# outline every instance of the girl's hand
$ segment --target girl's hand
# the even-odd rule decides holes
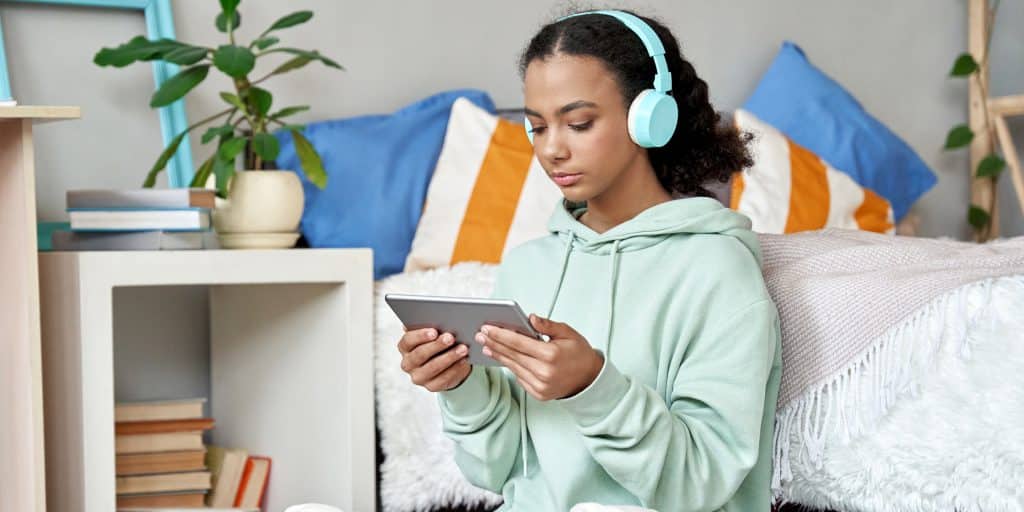
[[[484,325],[474,339],[484,345],[483,353],[495,359],[511,370],[522,387],[532,396],[538,400],[544,401],[569,397],[581,391],[591,384],[600,372],[603,365],[603,359],[599,352],[593,349],[584,337],[567,324],[542,318],[536,315],[530,315],[530,321],[535,330],[550,337],[550,342],[543,342],[517,332],[489,325]]]
[[[458,386],[468,377],[472,368],[467,359],[468,346],[461,344],[451,349],[455,337],[450,333],[444,333],[439,338],[436,329],[428,329],[406,331],[398,343],[398,349],[402,356],[401,369],[409,375],[413,383],[433,392],[448,390]]]

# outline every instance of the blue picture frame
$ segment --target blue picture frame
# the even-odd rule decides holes
[[[147,37],[152,40],[161,38],[176,39],[170,0],[0,0],[7,3],[46,4],[138,10],[143,12],[147,29]],[[173,188],[186,187],[191,183],[194,172],[190,142],[187,136],[182,141],[176,153],[168,162],[166,170],[168,178],[168,185]],[[183,98],[158,110],[164,147],[167,147],[175,136],[187,129],[188,125]],[[0,104],[13,100],[9,79],[3,42],[2,23],[0,21]],[[178,73],[179,69],[177,65],[161,61],[152,61],[155,83],[154,91],[166,80]]]

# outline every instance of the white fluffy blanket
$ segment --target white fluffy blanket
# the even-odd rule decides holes
[[[454,462],[454,444],[441,432],[441,422],[435,395],[415,385],[401,369],[397,343],[404,331],[401,323],[383,300],[386,293],[410,293],[461,296],[485,297],[491,294],[496,266],[473,263],[464,263],[448,268],[400,274],[378,281],[375,292],[375,362],[377,414],[381,448],[385,458],[381,466],[381,505],[384,512],[426,511],[441,505],[496,505],[502,502],[501,496],[472,486],[461,474]]]
[[[848,428],[839,428],[848,410],[835,406],[835,390],[828,387],[818,392],[814,403],[820,404],[810,420],[790,430],[785,452],[776,450],[776,466],[785,454],[789,469],[784,480],[777,483],[776,494],[784,500],[830,508],[857,511],[1024,510],[1024,494],[1017,488],[1024,479],[1024,314],[1024,275],[971,283],[932,300],[871,346],[879,346],[895,332],[927,349],[928,358],[914,365],[914,372],[902,372],[874,426],[854,441]],[[474,487],[463,478],[454,463],[452,442],[442,435],[435,396],[412,384],[400,368],[396,344],[402,333],[402,326],[383,301],[383,294],[396,292],[487,297],[492,289],[495,266],[469,263],[424,272],[400,274],[378,282],[376,290],[376,353],[377,417],[385,459],[382,465],[381,504],[385,512],[429,510],[440,505],[497,505],[501,497]],[[863,393],[871,393],[871,383],[891,369],[893,358],[873,358],[859,369]]]

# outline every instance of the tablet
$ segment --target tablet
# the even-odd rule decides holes
[[[474,365],[500,366],[500,363],[482,353],[482,346],[473,339],[482,326],[486,324],[502,327],[540,340],[544,337],[534,330],[530,324],[528,318],[514,300],[399,294],[385,294],[385,301],[402,322],[407,330],[413,330],[431,327],[437,329],[438,333],[452,333],[457,343],[466,344],[469,349],[469,362]]]

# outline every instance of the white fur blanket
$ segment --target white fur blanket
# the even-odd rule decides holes
[[[997,381],[1013,384],[1000,388],[1003,408],[987,417],[1008,429],[1023,423],[1024,405],[1018,390],[1024,389],[1019,369],[1024,362],[1023,315],[995,307],[996,296],[1015,298],[1024,306],[1024,277],[975,280],[967,285],[940,289],[911,308],[898,292],[948,270],[936,261],[959,253],[936,251],[947,242],[883,237],[899,249],[885,265],[867,256],[871,249],[850,238],[832,249],[862,254],[842,254],[845,267],[817,266],[822,245],[791,235],[774,240],[764,238],[766,279],[782,314],[784,356],[794,331],[816,332],[817,351],[810,361],[827,360],[817,356],[837,346],[840,350],[865,324],[844,323],[844,330],[829,330],[829,322],[847,322],[844,309],[852,303],[880,313],[866,317],[868,322],[891,318],[880,309],[898,307],[905,312],[868,340],[862,353],[853,353],[839,371],[805,385],[805,391],[781,402],[777,416],[774,491],[784,500],[850,510],[880,511],[899,510],[1024,510],[1024,500],[1017,494],[1018,509],[983,505],[1015,503],[1013,492],[999,483],[1022,481],[1024,445],[991,440],[993,424],[973,417],[984,404],[967,400],[975,390],[982,394]],[[500,504],[500,497],[467,484],[454,464],[452,442],[443,436],[434,395],[413,385],[400,369],[396,344],[403,331],[400,323],[383,301],[383,294],[396,292],[487,297],[493,285],[494,265],[463,264],[452,267],[393,276],[377,283],[376,334],[377,415],[383,453],[381,499],[384,511],[428,510],[439,505]],[[850,285],[849,276],[858,270],[884,275],[889,285],[880,301],[867,288],[842,290],[851,302],[805,300],[828,285]],[[996,364],[987,359],[969,360],[972,346],[1009,352],[1007,344],[1019,349],[1019,358]],[[928,424],[916,424],[917,430],[892,426],[913,423],[913,418],[900,420],[899,412],[926,408],[932,415]],[[969,478],[963,473],[993,463],[1001,478]],[[928,380],[937,368],[962,366],[957,378]],[[994,337],[981,329],[1000,327],[1018,336]],[[934,463],[936,457],[954,452],[955,467]],[[900,274],[901,264],[934,270]],[[953,388],[964,390],[961,402],[947,400]],[[777,281],[771,272],[790,269],[788,280]],[[784,361],[783,386],[789,369],[800,361]],[[867,445],[887,452],[856,451]],[[974,252],[982,260],[996,252]],[[934,435],[921,434],[930,427],[938,429]],[[865,436],[851,444],[857,434]]]
[[[397,343],[404,331],[401,323],[383,300],[386,293],[411,293],[459,296],[485,297],[491,294],[496,266],[473,263],[464,263],[448,268],[400,274],[378,281],[375,292],[375,344],[377,420],[384,459],[381,465],[381,506],[384,512],[428,511],[441,505],[463,506],[496,505],[502,502],[501,496],[473,486],[463,477],[455,464],[453,443],[441,432],[441,421],[435,396],[421,387],[415,386],[401,368]]]
[[[872,428],[894,403],[897,396],[918,380],[933,362],[934,355],[943,342],[961,343],[972,319],[959,302],[963,297],[952,292],[969,284],[1003,276],[1024,275],[1024,236],[982,245],[955,241],[891,236],[855,230],[829,229],[788,235],[760,235],[765,281],[780,313],[783,364],[777,411],[773,487],[779,494],[783,481],[791,477],[791,440],[796,433],[802,439],[800,456],[808,456],[813,464],[821,464],[823,437],[837,432],[845,438],[855,437]],[[945,322],[938,310],[951,317]]]

